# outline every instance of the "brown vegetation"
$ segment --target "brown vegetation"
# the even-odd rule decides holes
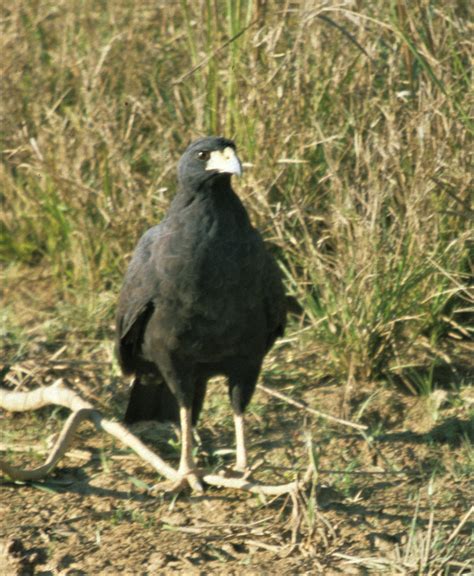
[[[176,159],[195,136],[220,133],[236,140],[246,173],[236,188],[281,264],[288,291],[298,302],[287,336],[264,367],[263,381],[308,407],[355,420],[369,429],[350,432],[259,392],[250,409],[252,455],[265,461],[255,472],[263,483],[276,476],[284,484],[304,475],[310,453],[317,477],[295,506],[281,499],[273,501],[211,489],[203,496],[171,499],[150,490],[158,479],[121,448],[81,428],[77,444],[51,479],[24,485],[5,480],[1,494],[3,552],[12,572],[53,574],[199,572],[263,573],[270,564],[283,573],[467,574],[469,570],[470,478],[472,474],[472,261],[472,218],[470,158],[473,125],[469,117],[471,36],[469,1],[322,2],[235,1],[230,2],[30,1],[23,0],[1,8],[1,164],[2,356],[3,386],[22,392],[60,379],[109,417],[121,417],[127,391],[112,357],[112,321],[117,292],[129,254],[143,230],[160,219],[174,193]],[[26,464],[47,452],[46,439],[65,419],[63,412],[45,408],[36,414],[2,416],[2,446],[10,463]],[[228,407],[222,387],[215,384],[201,427],[200,461],[211,469],[224,466],[228,456],[212,450],[217,437],[231,445]],[[150,427],[134,431],[172,462],[176,456],[176,442],[170,431]]]

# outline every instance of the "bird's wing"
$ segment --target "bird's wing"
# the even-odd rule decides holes
[[[277,338],[283,335],[285,329],[287,309],[286,302],[286,297],[281,272],[273,256],[268,252],[266,252],[264,271],[264,296],[265,308],[267,319],[267,350],[269,350]]]
[[[160,224],[147,231],[139,241],[131,260],[125,276],[118,303],[116,318],[116,346],[118,358],[124,373],[134,373],[137,359],[143,339],[145,328],[154,309],[153,300],[159,295],[159,279],[153,261],[153,252],[159,243],[164,231],[164,225]]]

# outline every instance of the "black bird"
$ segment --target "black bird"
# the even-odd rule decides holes
[[[203,404],[208,379],[216,375],[226,375],[234,417],[236,440],[236,469],[243,471],[248,467],[244,439],[243,413],[253,394],[264,357],[278,336],[283,335],[286,318],[285,294],[278,266],[266,249],[259,233],[251,224],[245,208],[231,186],[231,174],[241,175],[241,167],[233,141],[220,137],[206,137],[191,143],[178,164],[179,189],[164,220],[146,232],[138,243],[125,276],[116,315],[118,356],[123,373],[135,376],[124,421],[152,420],[180,422],[181,432],[180,487],[187,483],[199,488],[192,451],[192,425],[196,424]]]

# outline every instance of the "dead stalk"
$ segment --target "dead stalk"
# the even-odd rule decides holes
[[[107,419],[88,402],[83,399],[76,393],[63,385],[61,378],[51,385],[26,392],[17,392],[0,389],[0,407],[6,410],[21,412],[38,409],[47,405],[57,405],[65,407],[71,411],[54,446],[44,464],[34,469],[28,470],[13,466],[0,459],[0,470],[14,480],[35,480],[46,477],[57,465],[66,452],[80,423],[86,419],[92,421],[97,430],[108,433],[133,450],[145,462],[152,466],[160,475],[173,482],[179,478],[178,472],[167,464],[155,453],[146,446],[122,424]],[[208,485],[233,489],[243,490],[253,493],[270,496],[293,493],[303,486],[307,479],[307,474],[302,482],[296,481],[281,485],[264,485],[251,481],[247,478],[230,478],[221,476],[217,474],[205,474],[202,479]]]
[[[307,406],[303,402],[295,400],[286,395],[285,395],[278,391],[258,383],[257,388],[261,390],[267,394],[277,398],[287,403],[312,414],[348,427],[360,430],[367,430],[367,426],[355,423],[339,418],[333,416]]]

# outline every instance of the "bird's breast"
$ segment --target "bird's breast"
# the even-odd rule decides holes
[[[251,341],[255,325],[262,322],[262,288],[261,243],[251,227],[241,228],[233,221],[220,221],[205,214],[199,226],[189,226],[174,230],[162,245],[163,252],[158,258],[160,285],[160,297],[155,308],[154,320],[160,327],[159,333],[168,333],[176,348],[192,349],[199,356],[219,356],[221,347],[225,345],[225,351],[238,347],[243,340]]]

